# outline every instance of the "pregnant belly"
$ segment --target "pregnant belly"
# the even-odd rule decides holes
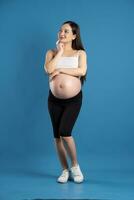
[[[50,80],[49,81],[50,90],[52,91],[53,95],[57,97],[57,98],[66,99],[66,98],[70,98],[76,95],[80,92],[81,88],[81,82],[79,78],[69,75],[65,74],[59,74],[55,76]]]

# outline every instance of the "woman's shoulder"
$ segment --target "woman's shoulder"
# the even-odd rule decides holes
[[[82,49],[78,50],[80,52],[78,53],[85,54],[86,52],[86,51]]]
[[[47,54],[49,54],[53,57],[55,57],[56,53],[57,55],[57,50],[55,49],[49,49],[48,51],[47,49]]]
[[[85,50],[82,49],[78,50],[79,57],[80,56],[86,56],[87,55]]]

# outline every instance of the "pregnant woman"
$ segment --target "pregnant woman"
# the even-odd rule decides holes
[[[58,40],[56,44],[56,48],[47,51],[45,61],[44,68],[46,72],[49,76],[49,84],[48,107],[53,129],[54,139],[57,150],[61,164],[63,169],[61,174],[58,178],[57,181],[61,183],[66,183],[70,177],[77,183],[81,183],[84,179],[84,177],[81,171],[80,166],[77,160],[76,148],[74,140],[71,134],[74,125],[76,121],[81,108],[83,95],[82,90],[82,85],[86,79],[87,69],[87,60],[86,53],[82,44],[80,36],[80,29],[78,24],[72,21],[67,21],[62,24],[58,33]],[[71,160],[71,166],[70,169],[67,160],[67,153]]]

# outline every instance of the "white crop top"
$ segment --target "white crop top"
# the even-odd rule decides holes
[[[56,68],[78,68],[79,66],[79,49],[76,54],[73,56],[61,56],[58,62],[57,63]]]
[[[78,55],[76,56],[62,56],[57,63],[56,68],[78,68]]]
[[[79,55],[77,52],[77,55],[73,56],[61,56],[59,60],[56,65],[56,68],[78,68],[79,66]],[[79,77],[80,79],[80,76]]]

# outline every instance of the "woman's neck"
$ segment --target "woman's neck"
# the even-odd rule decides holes
[[[64,43],[64,48],[63,46],[64,52],[69,52],[73,51],[72,47],[72,43],[68,42],[70,43]]]

